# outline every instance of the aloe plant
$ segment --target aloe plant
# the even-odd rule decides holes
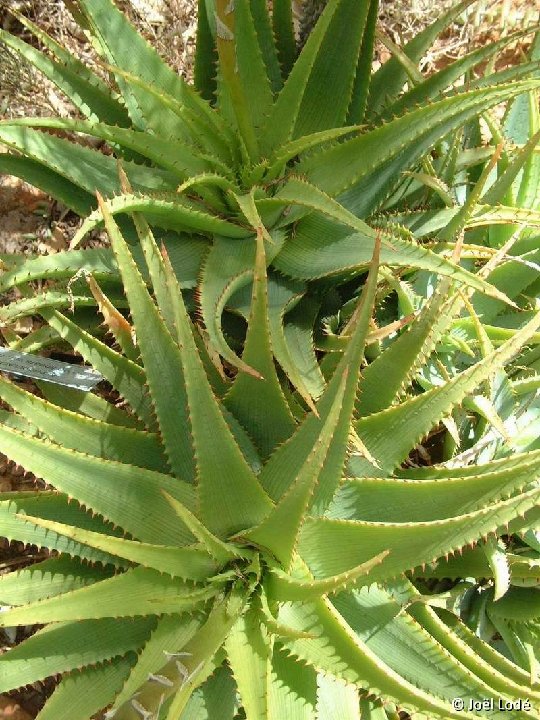
[[[73,250],[50,257],[6,258],[1,289],[20,288],[24,297],[2,307],[2,322],[38,312],[46,323],[26,339],[4,328],[10,346],[35,351],[59,339],[103,375],[123,403],[40,382],[40,396],[0,379],[0,397],[15,411],[2,413],[0,450],[46,483],[45,490],[0,495],[1,533],[9,539],[51,550],[49,559],[0,578],[0,626],[46,626],[1,657],[1,693],[50,676],[63,676],[39,720],[86,720],[100,716],[119,720],[396,719],[400,710],[419,718],[539,718],[537,588],[540,451],[510,436],[511,419],[526,423],[538,384],[534,372],[540,316],[519,305],[504,264],[512,223],[526,223],[531,247],[540,221],[533,193],[538,126],[532,109],[526,138],[498,155],[476,144],[477,117],[493,105],[509,101],[505,133],[538,91],[538,62],[471,82],[467,92],[452,84],[505,45],[481,49],[428,79],[412,70],[436,35],[468,2],[460,3],[371,76],[370,67],[377,3],[330,0],[299,55],[295,45],[290,2],[274,0],[273,17],[262,2],[200,2],[195,90],[166,67],[109,0],[80,0],[71,6],[115,84],[113,88],[25,19],[46,53],[2,32],[3,41],[37,66],[70,97],[86,120],[37,119],[0,122],[0,139],[14,151],[0,156],[0,166],[45,188],[85,218],[74,244],[104,223],[112,247]],[[105,139],[116,158],[49,133],[53,128]],[[417,468],[414,460],[434,436],[443,436],[440,464]],[[492,322],[514,312],[512,332],[502,334]],[[96,329],[96,305],[113,342]],[[493,699],[493,711],[470,706],[479,699]],[[500,710],[526,697],[531,707]],[[31,290],[37,278],[49,283],[41,294]],[[472,183],[463,196],[463,171]]]

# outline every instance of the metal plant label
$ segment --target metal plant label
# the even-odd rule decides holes
[[[102,375],[90,368],[30,354],[0,347],[0,372],[4,372],[19,376],[50,382],[83,391],[90,391],[103,379]]]

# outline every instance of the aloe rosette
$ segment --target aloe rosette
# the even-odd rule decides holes
[[[3,41],[38,67],[70,97],[86,120],[33,119],[0,121],[0,138],[13,152],[0,155],[0,167],[40,185],[85,218],[73,245],[104,223],[112,247],[73,250],[50,257],[5,258],[2,290],[45,278],[45,292],[27,294],[2,308],[3,323],[38,312],[46,323],[25,339],[5,328],[11,347],[35,350],[62,341],[106,379],[114,391],[106,398],[40,382],[39,396],[0,379],[0,396],[14,411],[2,411],[0,450],[46,483],[45,490],[0,495],[2,536],[52,551],[46,560],[0,578],[1,627],[45,625],[0,658],[2,692],[52,676],[62,677],[38,719],[186,720],[190,719],[395,720],[403,710],[416,718],[539,718],[538,648],[538,551],[540,451],[512,431],[526,426],[536,408],[536,348],[540,318],[512,288],[512,277],[533,293],[538,270],[518,254],[508,259],[513,222],[525,226],[520,252],[530,252],[539,223],[533,191],[537,162],[537,116],[530,110],[526,140],[497,154],[474,143],[479,113],[508,100],[504,133],[522,125],[523,102],[534,108],[537,62],[471,82],[468,91],[455,91],[453,83],[503,46],[482,48],[428,79],[411,70],[438,32],[469,3],[460,3],[374,74],[370,73],[377,3],[330,0],[299,55],[296,49],[290,1],[274,0],[272,16],[262,1],[200,2],[195,89],[169,70],[109,0],[79,0],[72,8],[115,82],[114,89],[26,19],[45,52],[2,32]],[[109,144],[109,155],[48,132],[51,128],[98,137]],[[446,432],[440,464],[420,467],[427,439]],[[94,319],[96,305],[114,342],[102,337]],[[493,710],[475,708],[478,698],[493,700]],[[463,171],[474,181],[460,198]],[[504,710],[524,697],[531,706]]]

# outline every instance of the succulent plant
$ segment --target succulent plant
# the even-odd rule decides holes
[[[167,68],[109,0],[80,0],[69,5],[99,52],[115,89],[26,20],[47,54],[4,32],[0,37],[64,90],[87,120],[43,118],[0,122],[0,139],[15,152],[0,155],[0,167],[38,184],[85,218],[74,245],[103,222],[112,245],[23,260],[6,257],[1,287],[27,289],[25,296],[2,307],[2,321],[38,312],[46,323],[25,339],[4,328],[10,347],[36,350],[60,339],[110,383],[107,398],[40,382],[38,395],[0,379],[0,396],[15,412],[2,411],[0,451],[46,483],[45,489],[0,495],[0,526],[3,537],[52,551],[50,558],[0,578],[0,627],[45,625],[1,657],[0,692],[60,674],[60,683],[39,714],[39,720],[186,720],[190,719],[393,720],[403,711],[417,718],[539,718],[537,594],[540,454],[510,429],[525,427],[536,402],[536,348],[540,318],[518,294],[533,291],[539,275],[533,260],[508,254],[519,242],[536,251],[539,219],[536,196],[538,121],[535,108],[538,62],[470,81],[468,91],[456,91],[453,83],[505,45],[482,48],[426,80],[413,72],[419,56],[454,14],[444,16],[372,76],[371,59],[377,2],[330,0],[298,57],[289,0],[274,0],[272,17],[263,1],[200,1],[195,90]],[[502,133],[523,126],[523,101],[529,107],[526,135],[517,148],[478,148],[478,117],[491,106],[510,101]],[[90,135],[108,142],[107,154],[50,133],[50,129]],[[97,305],[113,341],[101,336],[92,317]],[[431,442],[442,463],[425,465]],[[522,237],[513,239],[512,222],[528,226]],[[41,293],[30,292],[36,278],[49,283]],[[493,700],[493,709],[475,706],[479,699]],[[517,293],[511,282],[526,267]],[[499,125],[488,117],[495,140]]]

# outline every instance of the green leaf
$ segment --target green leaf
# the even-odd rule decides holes
[[[291,140],[307,85],[314,66],[320,53],[326,35],[337,7],[337,0],[327,4],[313,31],[311,32],[299,57],[292,68],[290,73],[270,112],[266,123],[261,133],[262,142],[261,151],[266,157],[279,148],[285,143]]]
[[[442,69],[424,79],[406,92],[400,98],[384,109],[379,119],[384,121],[403,114],[437,97],[452,86],[460,77],[466,77],[469,72],[479,64],[490,59],[511,43],[519,40],[528,34],[533,32],[534,28],[528,28],[509,34],[497,41],[478,48],[462,57],[450,63]],[[489,77],[490,83],[494,85],[493,78]]]
[[[372,75],[371,69],[379,7],[379,0],[369,0],[369,8],[362,38],[362,43],[358,59],[351,100],[349,105],[347,118],[346,120],[347,124],[363,122],[367,106],[371,88],[370,89]]]
[[[250,430],[250,434],[261,452],[263,460],[269,457],[276,447],[288,438],[295,429],[295,424],[284,396],[278,379],[273,360],[268,319],[268,291],[266,273],[266,260],[262,232],[257,232],[257,247],[253,277],[253,285],[251,310],[242,358],[243,362],[257,373],[259,377],[255,377],[250,373],[238,373],[234,383],[223,402],[242,425]]]
[[[250,608],[245,614],[240,617],[228,636],[225,645],[229,662],[240,694],[247,718],[269,718],[269,687],[273,681],[270,670],[273,643],[266,630],[260,622],[259,614],[254,608]]]
[[[39,161],[11,154],[0,153],[0,172],[16,176],[40,189],[47,194],[53,196],[80,216],[87,216],[95,206],[95,201],[92,195],[64,177],[59,173],[52,170],[45,166]]]
[[[293,133],[294,138],[314,132],[336,127],[345,124],[352,95],[362,41],[371,0],[341,0],[334,3],[336,8],[319,49],[308,79],[302,93],[301,102]],[[309,39],[303,51],[305,52],[309,46]]]
[[[452,711],[450,703],[444,701],[432,693],[416,687],[401,676],[380,659],[361,638],[354,634],[338,612],[328,600],[321,600],[308,604],[283,604],[279,618],[298,629],[317,632],[317,638],[302,638],[284,643],[287,649],[301,660],[308,663],[317,669],[355,685],[370,694],[399,703],[399,707],[423,720],[434,718],[455,719],[476,717],[466,712],[460,713]]]
[[[202,589],[176,579],[166,578],[156,571],[146,568],[139,567],[86,587],[0,613],[0,626],[4,627],[16,624],[25,624],[59,622],[90,619],[112,618],[116,621],[124,617],[180,613],[197,609],[217,593],[217,589],[211,586]]]
[[[0,604],[5,605],[23,605],[43,598],[57,595],[70,590],[79,588],[105,578],[113,574],[113,567],[105,567],[86,564],[79,558],[71,558],[62,554],[62,556],[50,558],[24,569],[3,574],[0,578]]]
[[[291,281],[277,275],[269,281],[269,323],[273,350],[275,358],[289,378],[293,386],[313,411],[314,405],[312,398],[318,399],[324,390],[325,382],[318,363],[313,344],[314,325],[320,309],[320,304],[316,299],[310,296],[301,297],[304,291],[305,285]]]
[[[102,84],[97,82],[97,76],[92,77],[92,81],[87,77],[81,76],[79,65],[76,60],[68,55],[70,61],[65,63],[66,55],[63,62],[57,62],[19,38],[3,30],[0,30],[0,41],[32,65],[60,89],[79,111],[92,121],[99,120],[115,125],[126,126],[130,121],[124,108],[116,101]]]
[[[120,192],[116,159],[88,147],[73,143],[66,139],[20,125],[4,119],[0,124],[0,142],[21,153],[27,158],[40,163],[93,196],[97,190],[108,197]],[[135,189],[149,191],[170,190],[174,188],[177,180],[176,176],[159,169],[124,161],[124,169]],[[53,189],[52,181],[48,181],[48,188]]]
[[[504,596],[492,604],[489,611],[492,616],[499,617],[510,620],[528,621],[540,617],[540,590],[537,588],[525,588],[511,587]]]
[[[404,391],[434,349],[461,303],[459,297],[450,294],[450,281],[444,279],[425,305],[417,319],[397,338],[363,370],[361,388],[356,408],[360,416],[370,415],[389,407],[398,396],[400,392]]]
[[[308,180],[333,197],[337,197],[344,206],[359,217],[366,217],[379,206],[398,182],[402,171],[409,168],[437,141],[462,125],[471,118],[498,103],[509,99],[536,86],[538,81],[522,81],[493,88],[462,93],[418,109],[351,140],[346,141],[315,154],[301,161],[296,168],[297,173],[306,175]]]
[[[272,6],[272,22],[270,21],[269,8],[265,0],[250,0],[250,7],[262,55],[273,93],[277,93],[281,88],[283,83],[282,78],[282,73],[278,57],[279,51],[278,42],[278,35],[275,31],[275,24],[274,27],[274,33],[272,23],[275,22],[277,7],[277,3]]]
[[[173,304],[176,331],[181,349],[181,359],[196,468],[201,519],[208,528],[220,537],[256,524],[261,519],[270,505],[270,501],[243,456],[227,424],[209,383],[194,340],[189,319],[171,266],[166,262],[167,281]]]
[[[211,343],[224,359],[243,372],[254,373],[254,369],[238,358],[226,342],[221,325],[221,317],[228,300],[234,292],[248,284],[252,278],[256,251],[255,239],[251,237],[244,240],[236,240],[217,236],[205,260],[201,276],[200,289],[200,305],[206,329]],[[277,251],[283,239],[273,236],[273,240],[277,246],[272,252]]]
[[[535,700],[539,693],[530,687],[525,673],[473,634],[457,616],[445,610],[440,610],[441,617],[428,604],[414,601],[418,594],[413,585],[407,580],[390,583],[389,591],[400,604],[407,599],[410,603],[407,607],[407,612],[438,642],[464,666],[496,691],[511,697],[528,695]],[[449,621],[447,625],[442,619]]]
[[[128,560],[169,575],[196,582],[204,580],[217,571],[217,566],[203,549],[196,547],[180,547],[148,544],[102,534],[27,515],[20,516],[37,526],[52,530],[59,534],[108,553]]]
[[[387,590],[376,587],[342,594],[335,599],[334,605],[355,634],[389,667],[409,682],[425,692],[450,703],[456,696],[464,699],[466,711],[470,700],[479,697],[493,698],[496,709],[499,692],[475,674],[475,663],[470,663],[471,669],[463,666],[453,653],[448,652],[407,613],[401,611],[401,607]],[[495,710],[494,716],[503,719],[506,713]],[[474,710],[470,713],[476,717],[484,713]]]
[[[145,642],[154,622],[150,619],[137,619],[105,618],[98,620],[87,620],[63,623],[42,629],[1,657],[2,679],[0,686],[2,692],[38,681],[50,676],[123,655],[132,650],[136,650]],[[0,616],[7,614],[5,610]]]
[[[318,437],[296,477],[292,477],[289,485],[276,505],[259,525],[244,534],[249,540],[269,549],[285,568],[289,568],[300,528],[319,479],[320,474],[326,460],[339,423],[346,385],[346,372],[344,372],[328,413],[319,420]],[[275,533],[278,527],[280,533]]]
[[[105,140],[114,147],[119,146],[121,153],[126,147],[143,157],[153,161],[155,165],[169,171],[181,180],[200,174],[213,171],[215,168],[210,159],[203,155],[190,145],[128,128],[96,122],[59,118],[24,118],[12,120],[10,124],[17,127],[23,127],[57,129],[78,133]]]
[[[55,254],[23,258],[21,262],[16,264],[14,268],[4,272],[0,278],[0,292],[4,292],[12,287],[38,279],[55,279],[72,278],[81,267],[99,277],[108,277],[117,275],[117,268],[111,255],[105,248],[94,248],[86,250],[59,252]]]
[[[138,656],[136,664],[132,668],[130,673],[120,692],[114,699],[113,710],[121,707],[135,695],[144,706],[149,705],[150,696],[163,691],[168,685],[162,685],[157,678],[169,679],[162,674],[168,653],[179,651],[193,636],[201,624],[201,620],[185,615],[171,615],[160,617],[150,636]]]
[[[214,35],[212,31],[208,14],[208,3],[204,0],[198,0],[197,21],[197,29],[194,70],[194,86],[204,99],[211,103],[215,98],[216,88],[216,80],[215,80],[217,60],[217,52]]]
[[[16,540],[25,544],[57,551],[75,558],[79,557],[92,562],[99,562],[105,565],[121,566],[125,564],[113,556],[102,553],[61,537],[54,533],[45,531],[27,523],[17,515],[22,511],[38,514],[43,517],[77,525],[98,531],[112,532],[111,527],[98,517],[92,517],[76,504],[71,504],[67,496],[42,490],[37,493],[30,492],[5,494],[1,496],[0,509],[3,536],[9,540]],[[48,585],[44,584],[43,591],[46,596],[48,592]]]
[[[256,130],[262,122],[272,102],[272,92],[261,51],[248,0],[238,0],[235,4],[234,9],[223,0],[216,0],[215,19],[217,28],[216,39],[219,58],[220,74],[222,85],[221,92],[226,94],[241,137],[248,156],[253,163],[259,159],[258,134]]]
[[[506,553],[506,549],[503,543],[496,538],[488,538],[484,545],[484,550],[495,580],[495,586],[494,601],[497,601],[504,596],[509,589],[510,585],[510,570]]]
[[[298,222],[294,237],[290,238],[273,262],[274,268],[287,275],[298,279],[311,280],[335,275],[346,274],[349,278],[352,273],[358,274],[368,267],[377,235],[376,231],[367,227],[362,231],[352,233],[316,212]],[[411,267],[428,270],[457,280],[503,302],[508,300],[498,289],[478,276],[463,269],[421,245],[398,237],[393,234],[384,236],[385,240],[381,248],[381,264],[393,267]]]
[[[190,683],[182,682],[170,706],[166,720],[175,720],[180,717],[193,690],[204,678],[204,674],[209,674],[212,659],[224,642],[237,620],[243,613],[247,599],[244,590],[233,589],[227,598],[217,601],[213,607],[206,622],[182,650],[186,655],[183,661]]]
[[[213,233],[219,233],[232,238],[243,238],[250,234],[247,230],[226,220],[202,211],[195,203],[186,200],[180,196],[176,196],[165,199],[143,195],[125,194],[104,202],[107,212],[112,216],[121,213],[129,213],[138,212],[143,213],[149,222],[165,227],[179,230],[198,231]],[[76,246],[88,233],[102,224],[103,215],[100,209],[88,216],[72,240],[72,247]]]
[[[205,548],[208,554],[220,563],[227,563],[245,555],[234,546],[235,545],[224,542],[211,533],[184,505],[167,493],[163,492],[165,497],[178,516],[190,531],[199,541]]]
[[[161,494],[165,490],[189,507],[193,507],[195,499],[192,486],[168,475],[90,456],[70,450],[44,440],[29,437],[0,425],[0,447],[3,453],[69,496],[76,497],[78,501],[121,527],[143,542],[156,543],[160,542],[184,544],[192,538],[179,523],[177,517]]]
[[[46,399],[65,410],[70,410],[93,418],[97,420],[121,426],[141,429],[145,426],[133,415],[129,415],[122,409],[110,403],[100,396],[64,387],[50,383],[41,383],[39,387],[41,392]]]
[[[407,75],[404,68],[396,57],[391,57],[373,76],[370,92],[370,100],[368,110],[368,118],[373,119],[383,107],[394,100],[399,94],[404,84],[407,80]],[[418,64],[424,55],[433,44],[437,37],[441,33],[462,13],[472,4],[473,0],[463,0],[438,17],[434,22],[422,31],[418,33],[404,46],[403,50],[413,63]]]
[[[103,53],[109,62],[136,75],[155,86],[157,90],[169,94],[198,114],[205,116],[205,103],[186,82],[163,61],[152,47],[117,8],[111,0],[81,0],[78,4],[90,25]],[[121,76],[117,75],[117,80],[134,124],[141,129],[150,129],[160,136],[181,139],[186,136],[183,124],[177,115],[160,104],[141,88],[127,81]]]
[[[41,314],[51,327],[77,351],[96,371],[100,372],[127,401],[138,417],[152,430],[155,426],[155,420],[150,400],[145,392],[145,384],[146,378],[144,370],[139,366],[116,352],[83,330],[75,323],[53,309],[41,308]]]
[[[324,718],[327,720],[365,720],[363,714],[361,719],[360,713],[361,703],[366,701],[359,700],[358,689],[352,685],[346,684],[322,673],[317,676],[318,693],[317,712],[318,718]],[[387,720],[385,716],[382,720]]]
[[[390,551],[386,550],[351,570],[323,580],[302,580],[289,576],[277,568],[272,570],[266,583],[266,587],[268,594],[272,599],[280,602],[297,601],[303,602],[317,599],[324,595],[338,593],[353,586],[358,578],[370,571],[375,566],[381,563]]]
[[[171,467],[176,476],[192,483],[195,476],[195,465],[190,435],[179,428],[185,428],[187,421],[186,392],[181,359],[179,349],[163,321],[158,310],[148,292],[127,245],[106,206],[99,197],[100,206],[122,276],[146,373],[146,378],[163,440],[164,447]],[[170,401],[171,395],[179,400],[174,405]],[[163,378],[168,378],[168,384],[164,384]]]
[[[540,454],[533,452],[514,456],[511,463],[488,463],[467,468],[474,471],[460,474],[457,468],[448,471],[448,475],[443,477],[434,472],[423,478],[371,478],[363,477],[345,481],[337,492],[327,513],[328,517],[346,519],[393,522],[426,522],[453,517],[487,507],[491,504],[529,488],[535,477],[540,474]]]
[[[237,717],[238,705],[238,697],[235,684],[227,665],[220,665],[213,673],[193,694],[188,702],[184,711],[181,716],[181,720],[233,720]]]
[[[378,565],[358,580],[365,584],[390,578],[424,563],[429,563],[448,553],[453,552],[490,533],[502,530],[506,523],[534,507],[538,500],[538,490],[534,489],[516,495],[507,500],[502,500],[489,507],[442,520],[403,523],[317,519],[307,519],[301,531],[298,551],[318,579],[350,570],[388,548],[392,548],[391,553]]]
[[[540,316],[536,316],[509,340],[482,360],[451,379],[445,384],[408,400],[399,405],[360,419],[356,424],[357,431],[370,452],[378,461],[382,469],[390,472],[405,458],[407,454],[437,422],[462,400],[469,393],[496,370],[504,366],[520,349],[540,325]],[[353,464],[353,473],[364,474]]]
[[[318,483],[311,505],[317,512],[325,509],[334,493],[343,469],[358,382],[359,369],[363,358],[365,343],[376,291],[379,262],[380,243],[376,242],[369,276],[358,305],[349,323],[348,330],[351,334],[350,343],[317,406],[320,419],[313,413],[309,414],[294,435],[275,452],[264,467],[259,476],[260,482],[274,500],[278,501],[291,486],[291,481],[297,477],[320,437],[321,427],[331,411],[336,396],[340,391],[342,380],[345,376],[345,388],[338,426],[334,434],[334,440],[320,471]]]
[[[276,40],[276,44],[279,60],[282,70],[283,75],[286,79],[292,71],[297,54],[295,34],[293,19],[292,0],[275,0],[272,13],[273,29]]]
[[[38,715],[39,720],[86,720],[111,702],[121,687],[130,669],[131,659],[116,658],[114,664],[109,663],[92,667],[88,667],[81,671],[71,673],[63,678]]]
[[[25,391],[9,381],[0,378],[0,397],[16,411],[30,420],[41,431],[51,439],[66,447],[104,459],[115,460],[161,472],[168,473],[168,464],[163,452],[160,441],[157,435],[84,417],[51,404],[30,393]]]

